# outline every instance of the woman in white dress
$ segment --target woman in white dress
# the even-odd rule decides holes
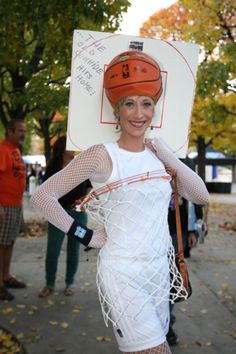
[[[200,177],[177,159],[163,141],[155,139],[145,144],[145,132],[151,126],[155,106],[162,92],[162,84],[159,65],[146,53],[130,51],[118,55],[109,65],[104,75],[105,92],[114,110],[115,117],[120,129],[120,135],[116,142],[107,144],[95,145],[84,151],[71,162],[68,166],[41,185],[32,198],[32,203],[41,210],[47,219],[68,234],[68,237],[75,237],[86,246],[101,248],[98,259],[97,281],[99,296],[105,323],[112,322],[119,349],[124,353],[171,353],[165,338],[169,324],[170,274],[171,272],[177,293],[181,291],[184,297],[188,297],[175,266],[173,249],[167,223],[168,207],[172,191],[171,176],[165,171],[167,166],[175,170],[177,175],[178,190],[181,195],[195,203],[203,205],[208,202],[208,193],[204,184]],[[96,230],[89,229],[66,213],[57,200],[83,181],[90,179],[95,188],[129,178],[131,176],[138,176],[136,183],[124,183],[121,187],[105,193],[96,203],[101,205],[101,216],[104,228]],[[156,178],[149,178],[155,174]]]

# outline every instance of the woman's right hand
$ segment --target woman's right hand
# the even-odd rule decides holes
[[[94,230],[92,238],[88,246],[94,248],[102,248],[106,242],[107,238],[107,235],[105,230],[104,228],[102,229]]]
[[[72,237],[77,239],[78,242],[82,243],[85,247],[99,248],[103,247],[106,241],[107,237],[107,235],[104,228],[103,229],[93,230],[89,228],[80,222],[79,220],[75,219],[67,233],[68,237]]]

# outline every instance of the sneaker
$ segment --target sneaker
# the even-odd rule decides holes
[[[170,346],[177,345],[179,341],[177,334],[176,334],[172,328],[173,327],[170,327],[166,337],[167,341]]]
[[[1,286],[0,289],[0,300],[3,301],[10,301],[14,299],[14,295],[9,292],[5,286]]]
[[[13,277],[10,277],[8,280],[4,281],[4,284],[6,288],[18,289],[25,288],[26,286],[26,284],[24,282],[20,281]]]

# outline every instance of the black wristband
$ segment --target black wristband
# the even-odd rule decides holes
[[[86,246],[88,246],[93,234],[93,230],[87,228],[87,227],[77,220],[74,220],[68,232],[67,231],[67,235],[71,236],[77,239],[78,241],[79,242]]]

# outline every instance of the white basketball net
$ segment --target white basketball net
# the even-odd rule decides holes
[[[150,301],[156,310],[161,312],[161,304],[168,301],[173,301],[177,298],[182,297],[187,298],[187,293],[183,285],[182,279],[176,267],[174,250],[168,228],[167,219],[168,208],[171,192],[170,183],[171,178],[164,169],[130,177],[105,186],[92,192],[83,200],[82,204],[89,216],[93,218],[99,227],[104,226],[107,234],[107,241],[100,251],[98,259],[97,284],[101,306],[106,324],[110,320],[116,327],[124,316],[134,318],[148,309]]]

